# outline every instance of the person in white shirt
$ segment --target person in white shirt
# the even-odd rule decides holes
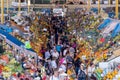
[[[59,80],[58,71],[56,69],[54,72],[54,76],[53,74],[50,78],[50,80]]]
[[[54,35],[52,33],[51,38],[52,46],[53,46],[55,41],[54,40]]]
[[[57,68],[57,64],[55,60],[52,60],[51,62],[51,66],[53,69],[53,70]]]
[[[59,53],[54,49],[55,50],[51,53],[52,57],[56,58],[57,60],[59,56]]]
[[[88,78],[92,77],[95,69],[95,67],[93,63],[92,62],[88,68]]]
[[[24,30],[28,32],[30,31],[30,26],[26,26],[25,28],[24,26]]]
[[[68,76],[62,68],[59,68],[58,72],[59,70],[59,80],[64,80],[68,79]]]
[[[67,54],[68,48],[63,51],[63,56],[65,56]]]

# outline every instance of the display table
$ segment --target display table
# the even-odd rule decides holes
[[[23,26],[18,26],[15,22],[11,21],[10,20],[11,26],[14,26],[23,32],[27,32],[25,31]]]

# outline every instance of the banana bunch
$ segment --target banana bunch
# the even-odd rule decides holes
[[[2,72],[3,76],[3,77],[8,78],[11,76],[11,72]]]
[[[96,58],[93,62],[95,64],[99,63],[98,62]]]
[[[10,60],[9,64],[13,64],[17,62],[16,61],[15,58],[14,58]]]
[[[114,41],[116,41],[120,39],[120,35],[116,36],[113,40]]]
[[[22,40],[20,41],[24,43],[26,41],[24,39],[20,39]]]
[[[111,79],[109,80],[113,79],[113,77],[110,72],[103,78],[106,79]]]
[[[117,79],[120,80],[120,77]]]
[[[11,68],[7,66],[6,65],[3,69],[3,71],[8,72],[12,71],[11,70]]]
[[[40,41],[38,42],[44,42],[40,39],[42,38],[37,39]]]
[[[112,72],[108,72],[106,76],[104,76],[104,80],[110,79],[108,80],[113,80],[113,78],[119,73],[117,72],[119,71],[115,70]]]
[[[99,61],[104,60],[100,57],[102,56],[98,56],[97,60],[96,58],[97,62],[101,62]]]
[[[107,59],[107,54],[105,54],[107,53],[103,54],[103,59]]]

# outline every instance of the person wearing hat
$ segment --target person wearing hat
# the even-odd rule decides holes
[[[62,68],[59,68],[58,73],[59,71],[59,80],[64,80],[68,79],[68,76]]]

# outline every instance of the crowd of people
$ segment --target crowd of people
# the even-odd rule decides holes
[[[6,47],[5,49],[6,51],[4,52],[8,52],[12,53],[12,58],[14,58],[17,63],[22,67],[22,70],[10,75],[8,76],[10,77],[5,77],[5,73],[4,75],[1,71],[0,74],[0,79],[5,80],[97,80],[94,72],[96,67],[95,66],[94,62],[93,64],[93,59],[92,59],[89,61],[81,59],[82,58],[77,56],[82,53],[79,49],[79,47],[81,47],[78,42],[76,35],[70,32],[70,30],[67,30],[71,27],[70,25],[73,19],[71,17],[65,16],[67,17],[51,16],[51,15],[47,18],[48,17],[43,17],[37,16],[39,20],[40,21],[45,20],[50,27],[46,28],[42,27],[44,29],[42,29],[44,33],[49,33],[46,35],[47,39],[46,44],[43,44],[46,46],[42,46],[42,47],[38,54],[37,62],[36,61],[36,57],[30,56],[29,54],[22,52],[19,55],[19,50],[18,52],[14,50],[14,48]],[[87,29],[89,31],[88,27],[95,21],[99,23],[101,22],[98,16],[94,16],[93,13],[90,13],[86,11],[82,10],[79,16],[78,15],[79,19],[78,21],[80,26],[80,30],[81,32],[83,28],[85,30]],[[6,65],[11,62],[12,59],[8,56],[8,60]],[[30,18],[32,22],[34,19],[32,20],[32,16],[31,18]],[[35,19],[36,15],[34,15],[34,17]],[[31,27],[31,22],[29,27]],[[35,23],[37,24],[41,23],[39,22],[40,23]],[[44,16],[46,15],[41,15]],[[33,34],[32,36],[34,37]],[[77,31],[79,31],[78,29]],[[46,19],[43,19],[44,18]],[[2,45],[2,42],[1,43]]]
[[[23,54],[15,54],[14,49],[6,49],[7,51],[11,51],[13,58],[15,58],[15,60],[21,64],[23,72],[19,72],[13,75],[6,79],[11,80],[85,80],[91,77],[94,70],[94,65],[91,61],[91,64],[88,69],[83,62],[82,62],[80,58],[76,58],[78,52],[77,48],[79,45],[77,42],[76,36],[75,35],[71,35],[69,31],[67,29],[67,22],[66,18],[62,17],[57,17],[51,16],[49,20],[51,27],[51,29],[47,29],[48,34],[49,33],[47,37],[48,39],[47,43],[46,44],[47,47],[42,47],[39,53],[40,54],[42,54],[42,56],[39,56],[37,62],[37,64],[35,64],[35,57],[31,57],[27,55],[27,56]],[[5,79],[5,78],[1,72],[0,77],[1,79]],[[10,58],[9,62],[11,60]],[[88,74],[90,75],[87,75]]]
[[[67,20],[66,22],[65,18],[59,17],[51,17],[50,22],[52,24],[50,24],[52,28],[48,30],[49,34],[48,37],[48,41],[46,45],[48,47],[42,47],[39,54],[42,54],[42,57],[39,57],[38,64],[39,66],[40,64],[43,68],[42,69],[44,69],[42,73],[46,74],[45,75],[44,77],[42,76],[40,77],[44,80],[76,80],[74,79],[82,80],[86,80],[87,78],[87,68],[83,62],[82,62],[80,58],[75,59],[77,55],[77,53],[80,53],[77,50],[78,44],[75,35],[70,35],[70,32],[67,31]],[[91,70],[91,68],[94,68],[94,65],[91,61],[91,67],[90,65],[89,70]],[[95,70],[93,70],[89,72],[89,78],[91,77],[92,73]],[[39,70],[42,71],[41,69]]]

